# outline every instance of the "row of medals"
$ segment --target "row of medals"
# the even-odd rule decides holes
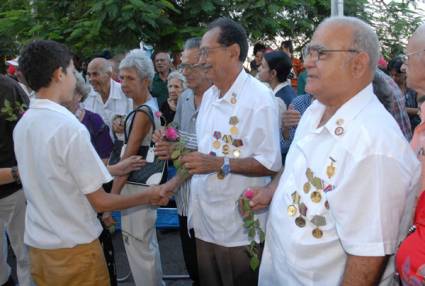
[[[310,194],[310,198],[313,203],[318,203],[322,202],[322,195],[321,190],[325,191],[329,191],[333,188],[329,185],[325,188],[324,187],[323,180],[315,176],[309,167],[306,171],[307,182],[303,186],[303,190],[305,194]],[[287,211],[289,216],[294,217],[299,214],[295,219],[295,223],[298,227],[302,228],[306,226],[307,213],[308,209],[305,203],[301,201],[301,195],[296,191],[291,194],[292,202],[293,203],[288,206]],[[326,218],[321,215],[314,215],[310,221],[315,227],[312,232],[313,237],[319,239],[323,237],[323,231],[319,228],[326,225]],[[327,174],[329,178],[332,177],[335,171],[335,168],[332,161],[331,164],[327,169]],[[329,204],[327,200],[324,200],[324,205],[326,209],[329,209]],[[312,190],[312,186],[317,190],[310,192]]]
[[[222,154],[226,156],[232,154],[234,158],[239,158],[241,154],[241,150],[240,149],[243,145],[243,141],[240,139],[234,139],[233,135],[234,136],[238,135],[239,131],[237,127],[239,120],[237,116],[231,116],[229,119],[229,123],[230,127],[229,130],[230,134],[223,134],[219,131],[214,131],[213,136],[214,140],[212,146],[215,150],[219,150],[221,147]],[[231,104],[235,105],[237,102],[236,95],[237,94],[233,93],[230,100]],[[224,175],[222,172],[218,172],[216,176],[220,179],[224,179]],[[213,151],[209,153],[215,155],[217,154]]]

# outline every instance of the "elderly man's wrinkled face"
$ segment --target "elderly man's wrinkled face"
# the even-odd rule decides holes
[[[99,92],[103,90],[109,83],[111,79],[111,72],[107,71],[105,66],[103,65],[101,61],[93,60],[93,61],[89,63],[87,70],[87,75],[90,83],[93,87],[95,91]]]
[[[182,54],[181,61],[181,65],[180,67],[183,74],[186,78],[187,83],[187,87],[191,89],[195,89],[200,86],[200,85],[206,78],[205,72],[198,63],[199,61],[199,48],[194,48],[192,49],[185,49]]]
[[[406,55],[408,55],[406,63],[407,86],[421,93],[425,93],[425,37],[422,35],[416,35],[409,40],[406,52]]]
[[[170,58],[168,54],[166,53],[160,53],[156,54],[154,62],[155,62],[155,67],[157,72],[159,73],[168,72],[170,68]]]
[[[352,29],[347,26],[328,24],[319,27],[314,34],[310,46],[305,55],[304,60],[304,64],[308,73],[306,85],[306,92],[312,94],[320,101],[326,105],[327,102],[335,100],[335,97],[341,96],[341,94],[349,88],[352,81],[350,64],[354,53],[346,52],[345,51],[352,49]],[[345,52],[325,52],[328,50],[340,50]]]
[[[218,41],[220,34],[220,28],[215,28],[205,33],[202,38],[200,50],[200,59],[199,63],[202,65],[206,72],[207,78],[215,83],[221,79],[226,77],[226,71],[229,64],[231,64],[231,58],[229,53],[228,48],[219,43]]]

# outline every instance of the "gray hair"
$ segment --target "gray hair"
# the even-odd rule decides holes
[[[83,77],[80,73],[76,72],[74,74],[76,79],[76,83],[75,92],[76,93],[80,94],[82,97],[80,101],[81,102],[82,102],[86,99],[89,94],[91,90],[90,85],[86,83]]]
[[[184,75],[178,71],[172,71],[168,76],[167,80],[170,81],[172,79],[176,79],[181,81],[183,90],[185,90],[187,87],[186,79]]]
[[[199,49],[200,47],[201,42],[201,38],[198,37],[187,39],[184,45],[184,50],[191,49]]]
[[[152,83],[154,75],[154,69],[153,64],[151,60],[143,50],[139,49],[134,49],[129,52],[121,62],[118,69],[134,68],[137,72],[142,80],[146,78],[149,80],[149,83]]]
[[[368,54],[369,58],[369,67],[371,71],[375,71],[380,55],[380,50],[379,41],[376,33],[371,26],[362,20],[354,17],[339,16],[337,17],[331,17],[327,18],[321,23],[320,23],[319,27],[330,24],[349,26],[352,28],[352,40],[353,48],[357,50],[362,51]]]

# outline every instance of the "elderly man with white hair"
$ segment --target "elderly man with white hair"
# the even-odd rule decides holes
[[[420,171],[419,163],[395,121],[373,93],[372,82],[379,55],[379,46],[376,34],[369,25],[354,17],[335,17],[324,20],[316,30],[304,56],[304,61],[308,74],[306,92],[316,95],[316,99],[303,115],[289,151],[284,171],[280,179],[276,178],[265,188],[255,188],[251,206],[258,209],[271,203],[259,281],[259,285],[375,285],[392,285],[394,273],[393,256],[411,217],[411,207],[415,198]]]
[[[125,96],[121,88],[121,84],[112,79],[112,65],[110,61],[102,58],[95,58],[88,64],[87,74],[89,81],[95,92],[90,93],[84,103],[84,107],[90,111],[99,114],[110,129],[116,136],[111,135],[111,137],[116,137],[121,140],[123,140],[123,129],[122,120],[132,109],[132,101]]]

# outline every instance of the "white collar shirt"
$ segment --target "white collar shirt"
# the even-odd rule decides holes
[[[205,154],[213,153],[218,156],[227,156],[233,159],[235,152],[240,152],[240,158],[254,158],[267,169],[277,171],[281,168],[281,160],[279,142],[278,115],[273,96],[270,90],[257,80],[242,70],[229,90],[220,98],[220,92],[218,88],[213,86],[204,93],[196,123],[196,133],[198,141],[198,151]],[[270,177],[252,177],[230,173],[223,180],[217,179],[217,173],[194,175],[191,182],[191,199],[189,211],[189,225],[193,226],[197,238],[226,247],[240,246],[249,244],[247,232],[243,226],[243,220],[239,213],[236,202],[246,188],[252,186],[264,186],[270,181]],[[267,210],[256,214],[264,230]],[[241,146],[232,145],[235,139],[240,139]],[[230,119],[233,115],[237,119],[237,123],[230,124]],[[236,127],[238,131],[235,135],[230,132],[232,127]],[[214,141],[219,141],[219,148],[214,147]],[[233,138],[225,139],[223,135],[229,135]],[[223,152],[223,148],[228,148],[227,152]]]
[[[111,79],[110,82],[110,89],[109,96],[106,102],[104,103],[99,93],[92,89],[88,96],[83,103],[84,108],[100,115],[105,123],[107,124],[110,130],[111,136],[113,139],[112,132],[112,124],[113,118],[117,115],[121,115],[124,119],[126,115],[133,110],[133,105],[132,100],[126,97],[121,88],[121,84]],[[123,136],[121,133],[118,137],[123,141]]]
[[[281,82],[283,83],[279,83],[273,90],[273,94],[276,95],[276,93],[286,86],[290,85],[289,84],[288,82]]]
[[[113,180],[91,143],[89,132],[72,113],[62,106],[52,101],[44,99],[32,99],[29,108],[18,123],[14,130],[15,153],[27,202],[25,233],[24,240],[27,245],[38,248],[45,249],[70,248],[76,245],[88,243],[98,238],[102,230],[95,211],[87,199],[86,195],[98,190],[103,184]]]
[[[341,285],[348,253],[354,256],[382,256],[394,254],[396,248],[406,232],[412,212],[420,171],[420,165],[414,153],[403,136],[396,122],[380,103],[373,93],[372,85],[368,86],[338,109],[325,125],[317,128],[326,106],[315,100],[302,117],[287,157],[285,169],[273,198],[268,221],[265,246],[260,269],[259,285]],[[391,259],[380,285],[392,284],[394,265]]]

